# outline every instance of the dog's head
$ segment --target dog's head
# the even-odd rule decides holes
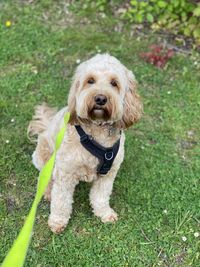
[[[100,55],[99,54],[94,57],[80,64],[75,73],[69,95],[68,102],[68,108],[71,115],[70,123],[72,124],[77,123],[78,120],[94,122],[100,123],[105,122],[112,123],[114,122],[119,123],[120,127],[126,128],[130,127],[134,122],[138,121],[142,113],[142,104],[139,97],[136,92],[137,83],[133,74],[133,73],[124,66],[115,58],[107,54]]]

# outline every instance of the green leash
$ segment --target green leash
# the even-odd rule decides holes
[[[57,135],[56,139],[55,150],[51,156],[51,157],[44,166],[40,173],[38,182],[36,195],[30,211],[27,217],[23,227],[20,232],[17,238],[14,242],[12,246],[2,264],[1,267],[22,267],[24,263],[26,255],[30,241],[33,227],[36,215],[37,208],[40,201],[42,197],[51,178],[52,173],[54,166],[55,159],[57,150],[58,150],[62,142],[67,124],[71,115],[67,112],[64,117],[64,124],[61,128]]]

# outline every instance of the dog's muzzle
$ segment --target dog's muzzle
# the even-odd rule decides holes
[[[111,104],[107,102],[109,101],[108,100],[107,96],[106,96],[102,94],[96,94],[98,95],[94,96],[93,103],[94,101],[93,106],[91,110],[89,110],[89,117],[93,120],[102,120],[106,121],[109,120],[111,115],[109,110],[110,110],[108,106]]]

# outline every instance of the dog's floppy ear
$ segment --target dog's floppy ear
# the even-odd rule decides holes
[[[122,119],[122,127],[125,129],[130,127],[131,126],[140,119],[141,116],[143,111],[143,106],[140,97],[137,93],[136,91],[137,87],[137,82],[132,72],[127,69],[126,68],[126,73],[128,84],[125,95],[124,102],[124,107]]]
[[[73,125],[77,123],[77,119],[76,106],[76,93],[80,85],[80,81],[78,79],[76,74],[73,79],[69,94],[68,99],[68,110],[70,113],[70,118],[69,123]]]

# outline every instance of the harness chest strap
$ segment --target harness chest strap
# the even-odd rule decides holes
[[[106,148],[98,143],[89,135],[85,133],[85,132],[80,125],[75,125],[76,130],[80,137],[80,141],[84,148],[90,152],[93,155],[99,159],[99,163],[97,167],[97,174],[106,175],[108,172],[111,168],[114,160],[118,152],[120,144],[120,139],[111,147]]]

